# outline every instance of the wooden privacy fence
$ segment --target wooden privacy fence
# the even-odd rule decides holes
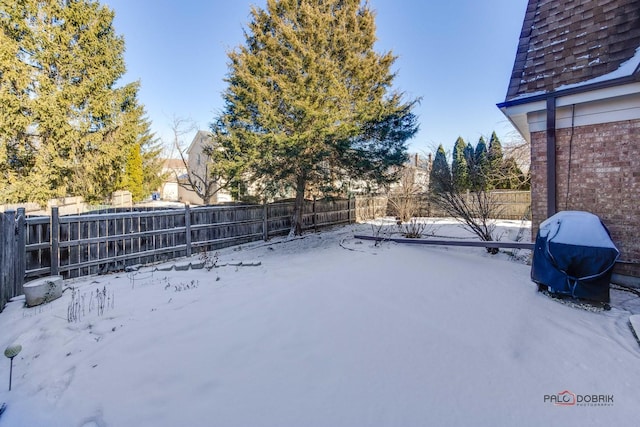
[[[356,197],[356,221],[358,222],[365,221],[387,216],[389,210],[388,207],[388,196],[371,196],[369,197]]]
[[[11,211],[4,213],[0,213],[0,312],[3,309],[7,301],[14,296],[22,294],[22,286],[24,282],[25,260],[25,209],[20,209],[17,211]]]
[[[24,209],[0,213],[0,311],[10,298],[22,294],[23,281],[49,275],[60,275],[69,278],[121,270],[130,265],[151,263],[258,240],[288,233],[295,203],[288,201],[261,205],[206,206],[181,209],[147,210],[128,209],[120,212],[95,213],[60,216],[58,208],[52,208],[52,216],[25,217]],[[307,200],[304,205],[303,230],[314,230],[333,225],[353,223],[387,215],[388,200],[386,195],[335,200]],[[517,205],[513,218],[522,218],[522,208],[528,205],[529,195],[503,193],[501,203]]]
[[[0,213],[2,232],[0,240],[0,310],[9,298],[22,294],[23,281],[49,275],[60,275],[70,278],[121,270],[128,266],[156,262],[258,240],[289,233],[295,202],[277,202],[261,205],[208,206],[180,209],[148,210],[60,216],[54,207],[51,216],[31,217],[25,218],[24,211]],[[340,200],[305,200],[302,230],[314,230],[334,225],[356,222],[356,200],[351,198]]]
[[[502,219],[521,220],[524,218],[531,219],[531,193],[527,191],[495,190],[486,192],[492,203],[490,204],[494,205],[495,219]],[[414,195],[409,197],[392,195],[387,214],[391,216],[398,216],[397,208],[393,205],[401,205],[403,201],[408,201],[414,206],[413,215],[421,217],[447,217],[451,215],[431,201],[427,195]],[[466,197],[467,203],[472,204],[470,198],[474,194],[467,192]]]

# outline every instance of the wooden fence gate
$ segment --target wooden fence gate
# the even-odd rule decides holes
[[[4,213],[0,213],[0,311],[2,311],[7,303],[10,299],[23,293],[25,262],[25,210],[21,208],[17,211],[8,211]]]

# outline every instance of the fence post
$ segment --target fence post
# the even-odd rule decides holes
[[[185,206],[185,227],[186,249],[186,256],[189,257],[192,255],[191,228],[190,207],[188,203]]]
[[[19,207],[15,224],[16,230],[16,236],[15,271],[16,271],[15,276],[14,295],[23,295],[23,286],[26,273],[26,234],[25,230],[26,226],[26,212],[25,208],[20,208]]]
[[[316,207],[316,196],[313,197],[312,206],[312,223],[314,231],[315,232],[317,232],[317,226]]]
[[[349,195],[348,198],[347,213],[348,211],[348,224],[351,224],[351,211],[352,195]]]
[[[7,243],[8,237],[11,233],[7,224],[6,215],[5,213],[0,212],[0,313],[4,308],[9,297],[10,298],[8,290],[8,282],[7,277],[10,270],[7,265],[11,260],[6,252],[8,251],[8,247]]]
[[[0,295],[0,301],[2,305],[11,298],[17,295],[15,293],[16,288],[15,284],[16,278],[15,264],[16,250],[16,230],[15,225],[16,214],[14,210],[9,210],[4,213],[4,223],[2,237],[1,241],[3,253],[3,262],[1,266],[0,276],[0,282],[4,282],[2,288],[2,295]]]
[[[51,265],[51,275],[54,276],[59,274],[59,239],[60,233],[59,212],[58,207],[51,207],[51,221],[50,225],[51,245],[50,251]]]
[[[268,241],[268,212],[268,205],[265,197],[265,199],[263,202],[263,239],[264,241]]]

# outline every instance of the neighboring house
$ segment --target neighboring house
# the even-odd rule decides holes
[[[164,159],[161,174],[167,178],[160,189],[160,196],[162,200],[173,201],[179,201],[179,190],[178,177],[185,175],[187,170],[182,160],[180,159]]]
[[[529,0],[505,102],[497,105],[531,145],[532,202],[533,234],[542,221],[556,212],[564,210],[583,210],[597,214],[609,229],[616,244],[621,251],[620,263],[616,266],[617,280],[629,279],[619,274],[640,278],[640,0]]]
[[[428,193],[430,173],[432,165],[431,154],[429,154],[427,158],[423,157],[417,154],[409,154],[409,159],[403,166],[399,173],[397,181],[390,184],[388,189],[391,193],[418,194]]]
[[[212,178],[209,172],[209,157],[204,151],[204,147],[211,144],[211,136],[210,132],[199,130],[192,141],[186,152],[187,164],[187,172],[191,177],[192,182],[196,185],[203,186],[208,184]],[[186,178],[180,181],[184,184],[180,189],[180,201],[196,204],[203,204],[204,200],[193,191],[183,187],[189,183]],[[217,190],[221,182],[214,182],[213,187],[214,193],[209,202],[211,204],[230,202],[232,199],[230,192],[225,189]]]

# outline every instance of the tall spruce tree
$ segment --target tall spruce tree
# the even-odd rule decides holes
[[[227,88],[224,94],[226,107],[213,133],[225,136],[220,139],[227,156],[236,162],[229,167],[239,170],[254,183],[262,183],[265,190],[286,186],[295,190],[296,199],[291,234],[301,234],[304,197],[309,188],[334,189],[352,178],[384,183],[393,179],[392,166],[401,166],[406,159],[406,141],[417,132],[416,116],[411,112],[417,100],[406,101],[401,93],[391,90],[395,74],[390,70],[396,58],[389,52],[381,54],[374,51],[375,35],[374,14],[367,3],[360,0],[267,0],[266,9],[252,8],[244,45],[231,52]]]
[[[138,137],[137,141],[141,148],[143,181],[142,188],[144,197],[148,196],[155,191],[159,190],[162,185],[171,173],[167,172],[163,174],[163,161],[161,157],[164,148],[162,142],[151,130],[151,123],[145,115],[144,110],[141,109],[140,115],[138,119]]]
[[[474,178],[474,172],[476,163],[475,162],[475,152],[473,146],[468,142],[464,150],[464,155],[467,165],[467,177],[468,189],[472,190],[474,186],[473,182]]]
[[[123,182],[122,187],[131,192],[133,201],[140,201],[144,197],[143,182],[143,162],[140,144],[137,143],[129,148],[129,154],[128,154],[123,177]]]
[[[456,191],[466,191],[469,187],[469,177],[467,161],[465,156],[466,144],[462,137],[458,137],[454,146],[452,158],[452,164],[451,169],[453,185]]]
[[[488,187],[499,189],[509,188],[508,178],[505,174],[505,169],[503,165],[504,160],[502,146],[500,141],[494,130],[491,135],[487,152],[487,161],[488,169],[487,173],[488,181]]]
[[[487,154],[487,146],[484,138],[481,136],[476,146],[474,154],[474,166],[470,181],[471,181],[471,189],[475,191],[484,190],[486,189],[487,181],[487,176],[489,169]]]
[[[429,188],[431,192],[438,193],[450,191],[452,190],[453,186],[450,167],[447,161],[445,150],[442,145],[439,145],[432,166],[430,174]]]
[[[110,9],[92,0],[43,1],[39,0],[0,0],[0,156],[0,201],[11,202],[35,201],[43,202],[52,197],[80,195],[89,200],[101,199],[117,187],[130,147],[136,140],[124,134],[123,124],[129,119],[124,116],[136,106],[136,83],[119,88],[114,85],[126,70],[123,59],[124,40],[115,34],[112,24],[114,15]]]
[[[148,196],[153,192],[159,189],[169,174],[162,174],[163,162],[161,156],[163,149],[162,143],[151,130],[151,124],[143,107],[136,103],[124,116],[118,129],[119,138],[123,139],[126,146],[130,146],[132,151],[129,155],[121,188],[132,192],[134,201],[138,201]]]
[[[503,152],[501,143],[495,131],[493,131],[490,140],[488,150],[488,159],[491,161],[502,161],[503,157]]]
[[[467,144],[464,150],[464,156],[467,162],[468,166],[472,165],[474,162],[474,149],[471,143],[467,143]]]
[[[527,177],[518,165],[514,158],[508,157],[504,159],[502,166],[502,180],[501,178],[499,189],[526,190],[530,189],[529,183],[527,181]]]

